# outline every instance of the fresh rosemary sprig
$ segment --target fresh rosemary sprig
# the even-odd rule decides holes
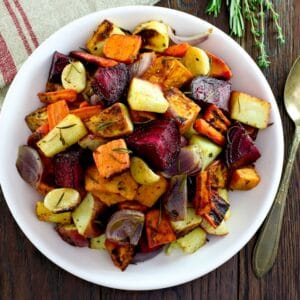
[[[280,44],[284,44],[285,40],[283,32],[279,22],[279,14],[275,10],[271,0],[226,0],[226,3],[229,10],[229,25],[231,34],[241,38],[245,33],[245,23],[248,22],[250,26],[250,30],[253,37],[253,44],[258,48],[259,54],[256,61],[261,68],[267,68],[271,64],[266,50],[266,46],[265,42],[266,38],[265,27],[265,21],[266,13],[269,13],[275,25],[277,33],[277,39]],[[210,0],[206,10],[207,13],[217,17],[220,12],[222,0]]]

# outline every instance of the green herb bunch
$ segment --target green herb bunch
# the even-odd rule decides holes
[[[270,63],[269,57],[266,50],[265,39],[265,19],[266,13],[270,13],[272,19],[275,25],[277,33],[277,38],[280,44],[284,44],[285,41],[281,26],[278,21],[279,19],[279,14],[275,10],[271,0],[225,0],[229,11],[229,25],[231,34],[241,38],[245,32],[245,22],[249,23],[255,46],[259,49],[259,55],[257,58],[257,63],[261,68],[265,68],[269,67]],[[210,0],[206,12],[216,17],[219,15],[221,8],[222,0]]]

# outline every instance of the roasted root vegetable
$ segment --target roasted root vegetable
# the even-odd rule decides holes
[[[36,131],[39,127],[43,125],[48,123],[47,107],[45,106],[42,107],[37,109],[32,112],[25,117],[25,120],[27,125],[32,132]]]
[[[46,157],[52,157],[56,154],[63,151],[72,145],[76,143],[88,133],[81,119],[74,115],[69,114],[60,122],[44,137],[37,143],[37,145]]]
[[[165,113],[169,106],[168,102],[165,98],[161,89],[159,85],[151,83],[151,82],[137,78],[133,78],[130,84],[128,94],[128,98],[127,100],[129,105],[132,110],[140,111],[144,111],[158,113]]]
[[[231,92],[231,84],[227,81],[217,79],[209,77],[199,76],[193,79],[191,83],[191,94],[196,103],[203,104],[207,103],[214,104],[218,107],[226,111],[229,111],[229,104]]]
[[[142,42],[141,36],[135,35],[124,35],[112,34],[106,41],[103,48],[103,53],[106,57],[120,62],[127,63],[132,63],[136,59],[140,49]]]
[[[97,136],[93,134],[88,134],[80,140],[79,141],[78,143],[80,147],[84,149],[88,149],[92,151],[96,150],[99,146],[104,144],[108,142],[108,140],[99,136]]]
[[[152,207],[158,200],[167,190],[168,185],[168,181],[162,176],[161,175],[159,181],[152,183],[153,184],[141,185],[138,189],[135,198],[138,202],[148,207]]]
[[[177,240],[176,243],[181,247],[184,252],[189,253],[193,253],[203,246],[206,242],[207,241],[206,234],[204,230],[198,227]]]
[[[93,116],[99,114],[102,110],[102,106],[100,105],[90,105],[92,106],[87,105],[89,106],[84,106],[77,109],[71,110],[70,113],[79,117],[82,121],[89,119]]]
[[[63,90],[54,91],[50,92],[38,93],[39,100],[44,103],[48,104],[53,103],[58,101],[63,100],[70,102],[71,102],[75,101],[77,97],[77,93],[75,90],[71,89],[61,89]]]
[[[145,185],[154,183],[160,180],[160,176],[155,173],[151,169],[146,163],[145,161],[138,157],[133,157],[131,158],[130,167],[130,172],[135,181],[140,184],[145,184]]]
[[[142,125],[135,130],[126,140],[129,148],[133,151],[139,156],[143,158],[148,163],[155,168],[159,170],[163,170],[168,168],[176,159],[179,153],[180,149],[179,142],[180,144],[180,135],[179,130],[174,120],[163,120],[154,120]]]
[[[148,69],[143,75],[142,78],[151,82],[154,83],[160,84],[167,88],[177,87],[178,88],[191,81],[193,77],[192,73],[176,58],[170,57],[161,56],[156,58]]]
[[[167,216],[157,209],[152,209],[154,210],[151,210],[146,213],[145,222],[146,231],[147,235],[147,239],[149,248],[152,248],[157,246],[166,244],[171,243],[171,242],[176,240],[176,236],[173,230],[169,220]]]
[[[77,92],[79,93],[83,91],[85,89],[86,85],[86,71],[84,65],[79,61],[75,61],[70,63],[65,66],[62,72],[61,77],[62,84],[65,89],[73,89]]]
[[[89,240],[78,233],[78,231],[75,225],[73,224],[66,224],[64,225],[60,225],[56,227],[56,230],[63,240],[69,244],[73,246],[82,247],[87,247],[89,244]]]
[[[167,48],[164,50],[163,54],[167,56],[180,57],[180,58],[184,57],[186,53],[190,46],[188,43],[182,43],[178,44],[172,45]]]
[[[216,160],[208,166],[206,170],[210,179],[211,188],[212,187],[217,189],[220,188],[226,188],[228,180],[228,171],[227,167],[223,161],[219,160]]]
[[[56,83],[61,84],[61,74],[64,68],[69,62],[70,61],[69,57],[57,51],[55,51],[53,55],[52,60],[51,66],[49,72],[48,82],[51,83]]]
[[[69,109],[67,104],[65,100],[61,100],[50,104],[47,106],[47,110],[48,120],[49,130],[51,130],[69,114]]]
[[[206,75],[209,73],[210,69],[210,61],[208,56],[205,51],[199,48],[195,47],[189,47],[186,52],[183,58],[182,57],[182,62],[193,75],[193,76],[197,76]]]
[[[95,55],[99,56],[103,54],[103,47],[107,38],[112,35],[115,34],[125,34],[120,28],[111,22],[107,20],[104,20],[98,27],[96,30],[86,43],[86,47],[89,52]]]
[[[144,111],[140,111],[129,109],[130,117],[131,121],[135,124],[141,124],[146,123],[153,120],[157,119],[157,114],[150,112]]]
[[[80,234],[85,237],[88,238],[99,236],[99,234],[103,232],[103,229],[99,227],[99,225],[97,222],[97,217],[102,213],[103,213],[106,207],[102,202],[90,193],[88,193],[82,201],[76,208],[72,213],[72,218],[75,225],[79,233]]]
[[[39,220],[42,221],[55,223],[64,224],[70,224],[72,221],[71,212],[54,213],[52,212],[44,206],[43,202],[39,201],[37,201],[36,204],[36,214]]]
[[[230,117],[233,119],[241,122],[256,128],[262,129],[267,127],[269,122],[270,108],[271,108],[270,103],[266,101],[256,97],[251,96],[247,94],[235,91],[233,91],[231,95],[230,104]]]
[[[99,172],[102,177],[108,178],[114,175],[122,172],[129,169],[130,163],[129,152],[125,140],[121,139],[117,139],[119,140],[114,140],[107,143],[98,147],[93,154],[94,159]]]
[[[162,52],[169,46],[168,26],[164,23],[160,21],[153,20],[151,21],[145,22],[140,24],[134,29],[133,34],[142,36],[142,48],[152,50],[158,52]]]
[[[233,170],[230,177],[229,188],[233,190],[249,190],[255,187],[259,184],[260,180],[260,177],[254,167],[250,166],[249,167],[245,167]]]
[[[200,107],[193,101],[184,95],[179,89],[175,88],[171,88],[164,91],[165,97],[169,103],[169,107],[165,114],[166,118],[174,118],[178,124],[181,134],[183,134],[192,126],[198,115],[200,111]]]
[[[89,130],[96,135],[100,136],[104,138],[116,138],[121,136],[128,135],[133,132],[133,125],[130,119],[129,113],[127,107],[122,103],[116,103],[109,107],[90,117],[90,118],[84,121]]]
[[[99,66],[100,67],[112,67],[118,64],[118,62],[114,60],[98,56],[85,52],[81,51],[72,51],[69,55],[84,62],[94,64]]]
[[[79,192],[77,190],[70,188],[58,188],[51,190],[45,197],[43,202],[45,207],[51,211],[53,213],[57,213],[61,212],[70,211],[73,209],[80,203],[81,199]]]
[[[227,225],[224,220],[216,227],[213,226],[205,219],[204,218],[200,225],[208,234],[222,236],[228,234],[229,232]]]
[[[106,249],[105,244],[106,237],[105,234],[102,234],[98,236],[90,239],[90,243],[89,247],[92,249],[100,250],[104,250]]]
[[[206,51],[207,56],[208,55],[210,62],[210,70],[208,74],[208,76],[220,79],[229,80],[232,76],[232,72],[228,65],[219,57],[215,55],[210,52]]]

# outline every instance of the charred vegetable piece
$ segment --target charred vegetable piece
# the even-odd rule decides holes
[[[77,150],[72,149],[74,150],[70,150],[57,154],[54,158],[54,168],[55,182],[57,186],[64,187],[68,187],[73,188],[77,190],[81,188],[83,184],[84,174],[82,166],[80,161],[82,152],[76,149]]]
[[[23,180],[33,186],[37,186],[39,183],[42,177],[44,168],[42,163],[41,158],[38,152],[30,146],[23,145],[19,147],[18,152],[18,157],[16,162],[16,166],[19,173]]]
[[[45,106],[42,107],[37,109],[32,112],[25,117],[25,120],[27,125],[32,132],[36,131],[39,127],[47,123],[48,122],[47,107]]]
[[[48,81],[52,83],[61,83],[61,74],[64,68],[70,61],[69,57],[59,52],[55,51],[53,55],[52,61],[49,73]]]
[[[97,222],[97,217],[102,213],[103,213],[106,207],[101,201],[90,193],[88,193],[82,201],[76,208],[72,213],[72,218],[75,225],[79,233],[85,237],[90,238],[96,237],[104,231]]]
[[[229,111],[229,104],[231,89],[231,85],[229,82],[209,77],[200,76],[193,79],[191,83],[191,89],[192,97],[198,104],[209,103],[214,104],[225,111]]]
[[[72,210],[73,209],[80,203],[81,199],[79,192],[74,189],[70,188],[59,188],[51,190],[45,197],[44,200],[44,206],[52,212],[55,213],[63,212]]]
[[[124,271],[131,262],[134,256],[134,246],[130,244],[122,244],[122,245],[114,241],[107,239],[105,241],[105,247],[109,253],[114,264],[123,271]]]
[[[200,147],[196,144],[195,145],[191,145],[181,148],[177,160],[173,162],[173,163],[168,169],[164,170],[163,175],[168,178],[177,175],[181,174],[190,175],[194,175],[200,171],[201,170],[202,162],[202,152]]]
[[[114,60],[110,59],[94,55],[90,54],[86,52],[80,51],[72,51],[70,54],[71,56],[88,63],[91,63],[97,65],[101,67],[112,67],[118,64],[119,63]]]
[[[254,163],[261,155],[258,149],[253,141],[244,128],[240,125],[236,125],[231,127],[228,131],[227,136],[227,143],[225,147],[225,155],[227,166],[230,168],[237,168]]]
[[[155,113],[143,111],[131,110],[129,111],[131,120],[134,124],[141,124],[146,123],[150,121],[154,120],[158,117],[157,116]]]
[[[171,221],[175,221],[184,220],[187,215],[187,175],[176,175],[171,178],[169,188],[167,192],[164,196],[163,199],[165,210],[169,217]]]
[[[209,234],[213,235],[222,236],[228,234],[229,232],[227,225],[224,220],[216,227],[213,226],[205,219],[204,218],[200,226]]]
[[[147,212],[145,220],[146,231],[147,235],[148,244],[149,248],[152,248],[161,245],[167,244],[171,242],[176,240],[176,236],[173,230],[169,220],[167,216],[161,211],[157,209],[155,209]]]
[[[82,247],[87,247],[89,246],[89,242],[88,239],[79,234],[75,225],[71,224],[66,224],[68,225],[61,225],[57,227],[56,226],[56,230],[63,240],[69,244],[73,246]]]
[[[208,76],[213,77],[220,79],[228,80],[232,77],[232,73],[229,67],[222,59],[211,53],[207,51],[206,52],[210,60],[210,70]]]
[[[95,94],[99,96],[102,102],[105,106],[109,106],[120,100],[126,90],[129,80],[129,71],[126,65],[121,63],[113,67],[108,68],[99,67],[95,74],[94,79],[91,85],[93,90]]]
[[[159,170],[163,170],[168,168],[177,159],[180,149],[180,135],[179,130],[174,120],[155,120],[142,125],[135,130],[127,139],[128,148],[135,152],[135,154],[145,159],[145,161],[155,168]]]
[[[141,236],[144,224],[144,220],[145,218],[143,213],[139,211],[133,210],[121,210],[114,213],[111,217],[107,225],[105,234],[107,238],[116,242],[120,244],[125,244],[129,243],[135,246],[137,245]]]
[[[210,179],[210,183],[213,188],[224,188],[227,186],[228,176],[228,171],[227,167],[223,161],[219,160],[215,160],[212,164],[210,164],[206,170],[208,171],[208,175]]]

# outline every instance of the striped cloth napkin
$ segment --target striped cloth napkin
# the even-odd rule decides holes
[[[67,0],[62,1],[58,0],[44,0],[40,1],[36,0],[32,1],[26,0],[2,0],[0,3],[0,109],[9,85],[24,61],[47,37],[64,25],[75,19],[92,12],[111,7],[130,5],[151,5],[159,1],[151,0]]]

